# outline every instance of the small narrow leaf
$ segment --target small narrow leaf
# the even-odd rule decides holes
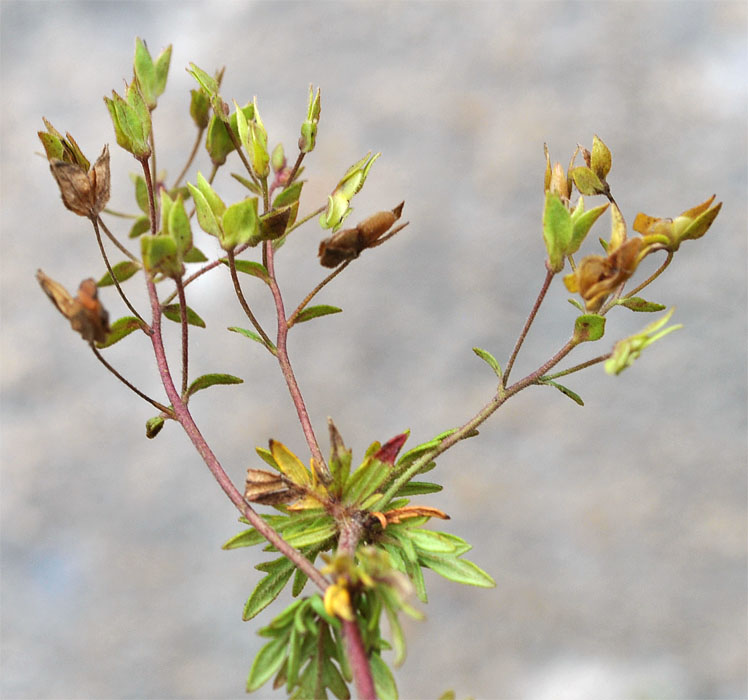
[[[311,306],[304,309],[296,316],[295,323],[299,323],[307,321],[317,317],[342,312],[342,309],[338,307],[327,305],[318,305],[314,306]]]
[[[434,493],[441,491],[444,487],[436,483],[424,482],[420,482],[412,481],[407,483],[396,492],[395,497],[409,497],[414,495]],[[394,508],[393,501],[389,505]]]
[[[419,558],[421,564],[431,569],[436,573],[454,582],[481,587],[495,587],[496,584],[492,577],[471,561],[454,557],[420,553]]]
[[[633,311],[640,312],[654,312],[664,310],[667,306],[660,304],[647,301],[640,297],[630,297],[618,301],[618,304],[623,306]]]
[[[122,282],[130,278],[141,269],[141,265],[139,263],[128,260],[115,264],[112,268],[112,272],[114,273],[114,277],[118,282]],[[111,274],[107,271],[96,284],[99,287],[109,286],[114,284]]]
[[[228,330],[234,332],[238,333],[257,342],[266,347],[268,346],[261,336],[255,332],[251,330],[237,327],[228,327]],[[271,343],[269,349],[273,352],[275,352],[275,345]]]
[[[162,307],[162,311],[164,316],[168,319],[177,323],[181,323],[180,308],[180,304],[176,303]],[[205,328],[206,325],[202,318],[191,308],[187,306],[187,323],[198,327]]]
[[[478,347],[474,347],[473,351],[476,355],[482,359],[492,368],[499,379],[503,378],[500,366],[498,362],[491,353]]]
[[[390,669],[378,653],[372,653],[369,659],[372,675],[374,681],[376,696],[382,700],[398,700],[398,693],[394,678]]]
[[[192,263],[205,262],[209,259],[197,247],[193,246],[186,252],[183,258],[183,262],[188,263]]]
[[[265,564],[263,568],[267,573],[259,582],[248,599],[243,612],[243,620],[247,621],[255,616],[276,598],[289,580],[295,568],[291,561],[284,557]]]
[[[237,377],[229,374],[212,373],[203,375],[191,383],[187,391],[187,397],[191,396],[198,391],[205,389],[211,386],[221,384],[223,385],[243,383],[243,379]]]
[[[245,260],[235,260],[235,266],[237,271],[257,277],[265,282],[269,282],[269,276],[266,268],[261,263]],[[229,267],[229,262],[227,258],[221,258],[220,262]]]
[[[583,401],[580,396],[568,388],[554,381],[546,379],[541,378],[540,382],[545,385],[551,386],[559,390],[563,394],[567,396],[580,406],[584,406]]]
[[[248,693],[258,689],[268,681],[281,667],[286,657],[287,651],[287,636],[285,635],[269,641],[258,653],[254,660],[250,670],[247,682],[246,689]]]
[[[603,337],[604,333],[606,318],[595,314],[586,314],[578,317],[575,321],[573,339],[575,343],[596,341]]]
[[[274,460],[283,474],[287,477],[295,484],[302,486],[312,485],[311,474],[297,456],[281,443],[271,439],[269,442],[269,448]]]

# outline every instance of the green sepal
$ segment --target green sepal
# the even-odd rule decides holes
[[[489,588],[495,587],[496,583],[492,577],[471,561],[453,556],[429,554],[422,552],[419,555],[419,562],[444,578],[463,584]]]
[[[168,207],[168,216],[166,221],[168,233],[175,239],[177,247],[177,252],[180,259],[184,260],[186,255],[192,248],[192,233],[189,218],[186,212],[181,193],[172,204]],[[162,200],[166,199],[166,194]]]
[[[216,116],[225,121],[228,117],[222,100],[218,92],[221,79],[224,71],[222,69],[217,78],[212,77],[193,63],[190,63],[187,72],[193,76],[207,96]]]
[[[222,220],[227,208],[225,204],[202,174],[198,171],[197,178],[197,185],[187,184],[195,204],[198,222],[204,231],[220,239],[221,233],[221,227],[219,222]]]
[[[286,232],[292,212],[293,205],[285,207],[276,208],[260,217],[260,238],[263,240],[275,240],[281,238]]]
[[[142,235],[140,239],[143,263],[146,271],[152,275],[159,274],[169,277],[176,278],[182,276],[184,269],[179,259],[176,240],[168,235]]]
[[[257,565],[255,568],[268,574],[260,580],[245,604],[242,619],[246,621],[253,618],[273,601],[280,593],[290,579],[295,567],[289,559],[282,557],[273,561]]]
[[[244,380],[238,377],[229,374],[213,373],[203,375],[192,382],[189,386],[186,393],[186,397],[190,397],[198,391],[202,390],[215,385],[226,385],[243,383]]]
[[[210,101],[207,95],[201,90],[194,89],[190,91],[191,96],[190,107],[190,114],[196,126],[200,129],[205,129],[209,123],[210,117]]]
[[[603,337],[605,328],[605,317],[594,314],[585,314],[575,319],[575,324],[573,338],[573,343],[578,344],[584,342],[596,341]]]
[[[136,238],[146,232],[150,230],[150,220],[148,216],[139,216],[134,222],[129,232],[128,237],[131,238]]]
[[[246,244],[253,246],[260,242],[261,238],[259,230],[258,207],[258,198],[248,198],[228,207],[222,215],[222,233],[219,237],[222,248],[226,250],[233,250],[236,246]]]
[[[611,152],[604,143],[597,135],[594,135],[590,161],[590,166],[592,170],[598,177],[601,181],[605,180],[611,168],[612,160]]]
[[[265,266],[258,262],[245,260],[234,260],[236,271],[256,277],[269,284],[269,275]],[[221,258],[220,262],[229,267],[229,262],[227,258]]]
[[[666,305],[656,303],[647,301],[640,297],[630,297],[619,300],[617,304],[636,312],[657,312],[665,309]]]
[[[543,235],[548,255],[549,266],[554,273],[562,270],[572,237],[573,227],[570,213],[557,194],[549,190],[546,194],[543,216]]]
[[[500,366],[498,362],[492,354],[487,351],[482,349],[478,347],[473,347],[473,352],[479,357],[485,361],[493,370],[499,379],[503,378]]]
[[[171,44],[162,52],[154,63],[147,48],[140,38],[136,38],[136,44],[134,62],[134,72],[140,90],[149,109],[153,110],[157,104],[157,97],[161,95],[165,89],[172,50]]]
[[[183,258],[183,262],[188,263],[197,263],[206,262],[208,259],[202,251],[193,245],[185,254]]]
[[[579,192],[583,195],[588,196],[604,194],[609,191],[607,186],[598,176],[594,171],[585,166],[579,166],[571,169],[571,176]]]
[[[181,323],[180,308],[180,303],[175,303],[162,307],[163,315],[168,319],[177,323]],[[206,325],[203,319],[192,309],[188,305],[187,310],[187,324],[195,326],[205,328]]]
[[[584,210],[584,205],[583,198],[581,195],[575,209],[572,213],[571,218],[573,230],[569,245],[567,246],[566,255],[571,255],[577,252],[596,220],[608,209],[609,203],[604,204],[587,211]]]
[[[274,354],[276,352],[276,348],[273,343],[267,344],[265,340],[258,334],[251,330],[238,327],[228,327],[228,330],[240,334],[257,342],[271,350]]]
[[[145,425],[146,429],[146,436],[148,439],[152,439],[156,437],[163,427],[166,419],[162,416],[156,416],[147,420]]]
[[[541,378],[537,381],[544,385],[552,386],[571,399],[580,406],[584,406],[584,403],[580,396],[568,388],[552,380],[548,379]]]
[[[116,343],[136,330],[143,328],[143,323],[135,317],[128,316],[118,319],[110,325],[110,331],[104,341],[95,343],[97,348],[102,349],[110,346]]]
[[[314,306],[306,307],[295,317],[295,323],[301,323],[318,317],[342,312],[341,308],[329,305],[316,305]]]
[[[141,95],[134,80],[127,88],[125,100],[113,90],[111,99],[106,97],[104,99],[112,120],[118,145],[133,154],[137,159],[143,160],[151,155],[151,149],[149,139],[151,128],[150,112]]]
[[[111,267],[114,277],[118,282],[122,282],[130,278],[138,272],[141,268],[140,264],[131,260],[127,260],[118,263]],[[109,286],[115,284],[108,270],[100,279],[97,283],[97,287]]]

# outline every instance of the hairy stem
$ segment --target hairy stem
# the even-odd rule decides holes
[[[133,306],[125,294],[116,278],[104,247],[99,228],[98,218],[91,217],[91,221],[93,225],[101,254],[109,274],[116,288],[127,307],[142,324],[147,328],[149,326]]]
[[[131,260],[139,263],[140,261],[122,244],[119,241],[109,229],[106,225],[102,218],[98,215],[97,220],[98,224],[107,236],[117,248]],[[107,210],[107,213],[114,216],[125,216],[112,212]]]
[[[246,315],[263,340],[266,348],[273,354],[275,354],[273,343],[267,335],[250,308],[243,293],[238,277],[236,267],[235,256],[233,250],[229,250],[227,254],[232,282],[234,287],[235,293],[240,304]]]
[[[182,373],[181,396],[186,394],[188,383],[188,364],[189,366],[188,357],[189,350],[188,333],[187,310],[186,298],[181,278],[176,278],[175,282],[179,300],[180,310],[181,339],[182,361]]]
[[[276,347],[278,360],[298,416],[312,457],[321,465],[326,465],[315,434],[301,393],[291,365],[287,350],[288,325],[286,319],[282,296],[276,279],[274,267],[274,252],[270,241],[264,241],[263,250],[269,277],[269,283],[276,307],[277,319],[277,338]]]
[[[174,415],[226,495],[249,523],[323,591],[327,588],[328,583],[324,576],[315,568],[303,554],[290,545],[271,527],[260,516],[244,499],[242,495],[233,484],[196,425],[187,406],[175,387],[168,365],[163,344],[161,326],[161,306],[153,280],[149,276],[147,283],[153,317],[152,325],[153,331],[151,339],[161,379],[168,398],[172,403]]]

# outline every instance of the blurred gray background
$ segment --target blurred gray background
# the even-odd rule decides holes
[[[587,402],[582,409],[555,391],[534,388],[512,400],[472,439],[444,455],[435,474],[447,488],[421,500],[453,515],[443,528],[475,543],[469,557],[496,577],[495,590],[470,589],[427,575],[430,600],[423,623],[406,622],[410,655],[396,678],[403,698],[434,698],[447,689],[478,698],[741,698],[746,696],[746,2],[374,2],[5,2],[2,8],[2,693],[4,698],[241,698],[247,670],[262,641],[254,632],[272,613],[243,624],[241,607],[258,579],[259,550],[221,551],[220,545],[240,529],[236,514],[175,424],[150,443],[143,424],[155,412],[106,373],[40,292],[33,275],[38,266],[73,290],[83,277],[104,273],[90,226],[64,209],[35,135],[46,115],[59,130],[71,132],[91,159],[109,142],[112,148],[113,208],[131,209],[131,158],[117,147],[102,97],[130,80],[135,36],[145,37],[153,54],[174,43],[170,84],[154,117],[160,166],[175,177],[195,134],[187,115],[190,60],[209,71],[226,64],[223,96],[245,103],[256,94],[272,145],[282,140],[293,153],[311,82],[323,88],[318,147],[308,160],[302,210],[317,208],[348,166],[370,150],[381,152],[350,221],[405,200],[409,227],[385,246],[362,257],[318,299],[345,307],[345,313],[299,327],[290,337],[292,360],[326,451],[326,418],[331,415],[358,458],[369,443],[411,428],[413,445],[469,418],[493,394],[493,374],[470,350],[477,344],[505,362],[544,275],[540,223],[545,143],[565,166],[574,147],[599,133],[614,153],[610,182],[629,225],[638,211],[670,217],[716,193],[725,207],[704,240],[684,244],[667,274],[648,290],[647,298],[677,307],[675,321],[685,324],[617,379],[596,367],[567,381]],[[195,415],[236,484],[258,461],[253,450],[273,436],[304,456],[304,442],[276,367],[258,345],[222,329],[244,321],[224,274],[216,273],[190,288],[192,303],[210,327],[193,331],[193,372],[228,371],[246,379],[242,387],[216,388],[194,398]],[[531,371],[567,339],[576,315],[558,278],[514,371]],[[321,232],[312,222],[282,250],[276,266],[291,307],[323,276],[315,256]],[[141,387],[161,397],[146,338],[133,336],[106,352],[110,361]],[[621,310],[610,314],[606,339],[576,356],[590,358],[653,319]],[[250,278],[245,289],[269,325],[270,301]],[[243,196],[226,169],[218,181],[228,201]],[[101,292],[114,319],[125,313],[112,289]],[[594,229],[587,252],[609,231],[607,217]],[[144,292],[134,280],[128,286],[143,309]],[[256,697],[281,697],[265,688]]]

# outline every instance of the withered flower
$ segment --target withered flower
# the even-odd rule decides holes
[[[702,237],[710,227],[722,207],[722,202],[712,206],[716,195],[713,196],[697,206],[683,212],[673,219],[653,217],[641,213],[637,214],[632,227],[647,239],[667,250],[673,252],[677,250],[683,240],[694,239]]]
[[[405,203],[401,203],[390,211],[378,212],[359,223],[356,227],[339,231],[320,243],[318,254],[320,258],[320,262],[324,267],[333,268],[344,262],[352,260],[359,256],[363,250],[380,245],[404,228],[407,222],[389,231],[393,225],[400,217]]]
[[[633,275],[642,257],[641,253],[644,241],[640,238],[627,239],[619,246],[610,252],[607,257],[595,255],[587,256],[580,261],[575,271],[564,277],[564,282],[568,290],[573,293],[579,293],[585,303],[586,310],[592,312],[598,311],[602,305],[606,297]]]
[[[50,159],[50,169],[60,189],[63,203],[68,209],[81,216],[93,219],[97,217],[105,207],[110,197],[110,174],[108,146],[105,145],[101,154],[92,167],[88,171],[79,164],[57,159]]]
[[[42,270],[38,270],[36,276],[42,288],[60,312],[70,321],[71,327],[90,343],[94,342],[103,343],[110,331],[108,320],[109,316],[98,299],[96,282],[90,278],[81,282],[77,295],[73,297],[62,285],[48,277]]]

